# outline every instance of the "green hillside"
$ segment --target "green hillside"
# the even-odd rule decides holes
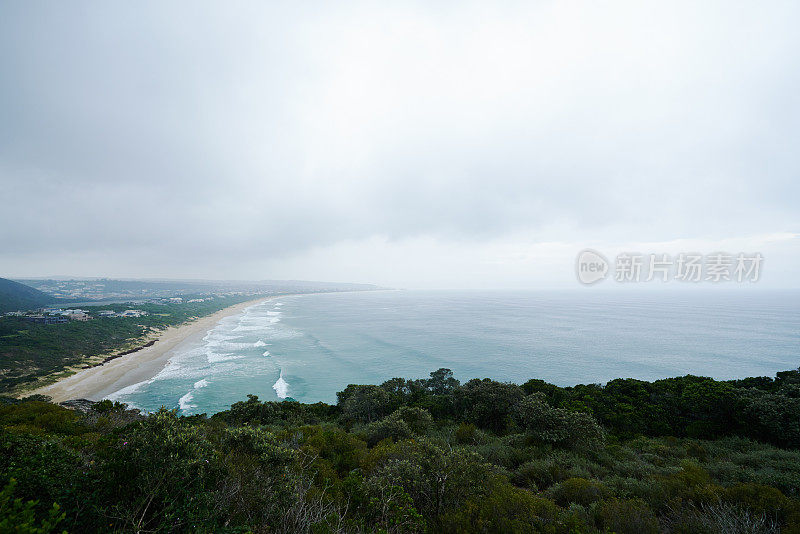
[[[477,378],[461,384],[449,369],[438,369],[427,379],[393,378],[379,385],[349,385],[337,394],[337,404],[262,401],[252,394],[218,414],[181,416],[165,407],[149,415],[114,402],[69,401],[69,410],[39,395],[20,400],[0,397],[0,533],[13,533],[332,534],[783,534],[800,533],[800,400],[797,396],[800,370],[780,372],[777,376],[724,381],[690,375],[651,382],[629,379],[563,388],[534,378],[521,385]]]
[[[57,299],[29,286],[8,279],[0,278],[0,313],[8,311],[25,310],[44,306],[48,304],[52,303]]]

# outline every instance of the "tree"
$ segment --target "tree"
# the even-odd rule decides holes
[[[449,369],[445,368],[441,368],[430,373],[430,378],[426,382],[428,390],[435,395],[444,395],[451,394],[459,385],[459,381],[453,377],[453,372]]]
[[[466,421],[474,424],[479,427],[486,428],[498,432],[505,431],[511,422],[510,416],[514,407],[523,397],[523,391],[518,385],[494,381],[487,378],[482,380],[476,379],[471,380],[455,390],[456,409],[458,414]]]
[[[477,454],[463,449],[446,449],[425,438],[419,440],[402,442],[395,445],[390,449],[383,463],[375,472],[371,478],[371,483],[398,485],[413,499],[415,509],[425,517],[435,522],[442,514],[459,508],[471,499],[477,499],[486,495],[490,481],[496,476]]]
[[[574,449],[594,449],[603,443],[604,435],[603,430],[594,418],[588,414],[580,412],[575,412],[560,408],[554,408],[547,404],[545,396],[541,393],[535,393],[524,398],[514,409],[514,419],[517,425],[525,430],[533,438],[542,442]]]
[[[390,438],[396,440],[400,440],[408,438],[414,435],[423,434],[429,430],[433,424],[433,420],[429,412],[421,408],[403,406],[388,416],[379,421],[371,423],[364,428],[368,444],[373,446],[383,439]]]
[[[354,385],[350,384],[344,391],[337,393],[338,403],[345,420],[366,423],[378,420],[392,412],[397,407],[397,400],[388,392],[379,386],[369,385]]]

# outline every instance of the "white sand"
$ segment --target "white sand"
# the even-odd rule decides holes
[[[56,402],[81,398],[93,400],[101,400],[107,396],[125,387],[145,381],[155,376],[166,366],[172,356],[182,349],[200,341],[222,318],[239,313],[248,307],[275,297],[264,298],[262,297],[223,309],[213,314],[182,325],[166,329],[159,336],[155,344],[130,354],[118,357],[102,365],[82,370],[53,384],[39,388],[25,395],[41,394],[50,396]]]

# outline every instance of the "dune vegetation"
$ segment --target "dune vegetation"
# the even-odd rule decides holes
[[[690,376],[648,382],[623,378],[601,385],[560,387],[535,379],[520,385],[483,379],[459,383],[448,369],[439,369],[423,380],[392,379],[380,385],[350,385],[338,394],[338,403],[263,402],[253,395],[212,416],[181,416],[168,409],[145,415],[116,402],[76,403],[70,409],[49,403],[46,398],[6,399],[0,407],[0,531],[20,532],[192,532],[267,533],[394,532],[701,533],[800,532],[800,371],[786,371],[775,376],[730,381]]]

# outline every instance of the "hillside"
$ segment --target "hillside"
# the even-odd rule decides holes
[[[379,385],[349,385],[337,395],[337,404],[261,401],[253,395],[212,416],[181,416],[165,407],[149,415],[110,401],[68,401],[69,410],[38,395],[21,400],[0,397],[0,532],[109,532],[308,534],[495,534],[771,534],[800,532],[800,399],[796,397],[800,371],[783,371],[776,376],[723,381],[689,375],[650,382],[622,378],[602,385],[560,387],[534,378],[521,385],[477,378],[461,384],[448,369],[438,369],[427,379],[394,378]]]
[[[23,284],[8,279],[0,278],[0,313],[8,311],[25,310],[44,306],[53,302],[57,299],[43,292]]]

